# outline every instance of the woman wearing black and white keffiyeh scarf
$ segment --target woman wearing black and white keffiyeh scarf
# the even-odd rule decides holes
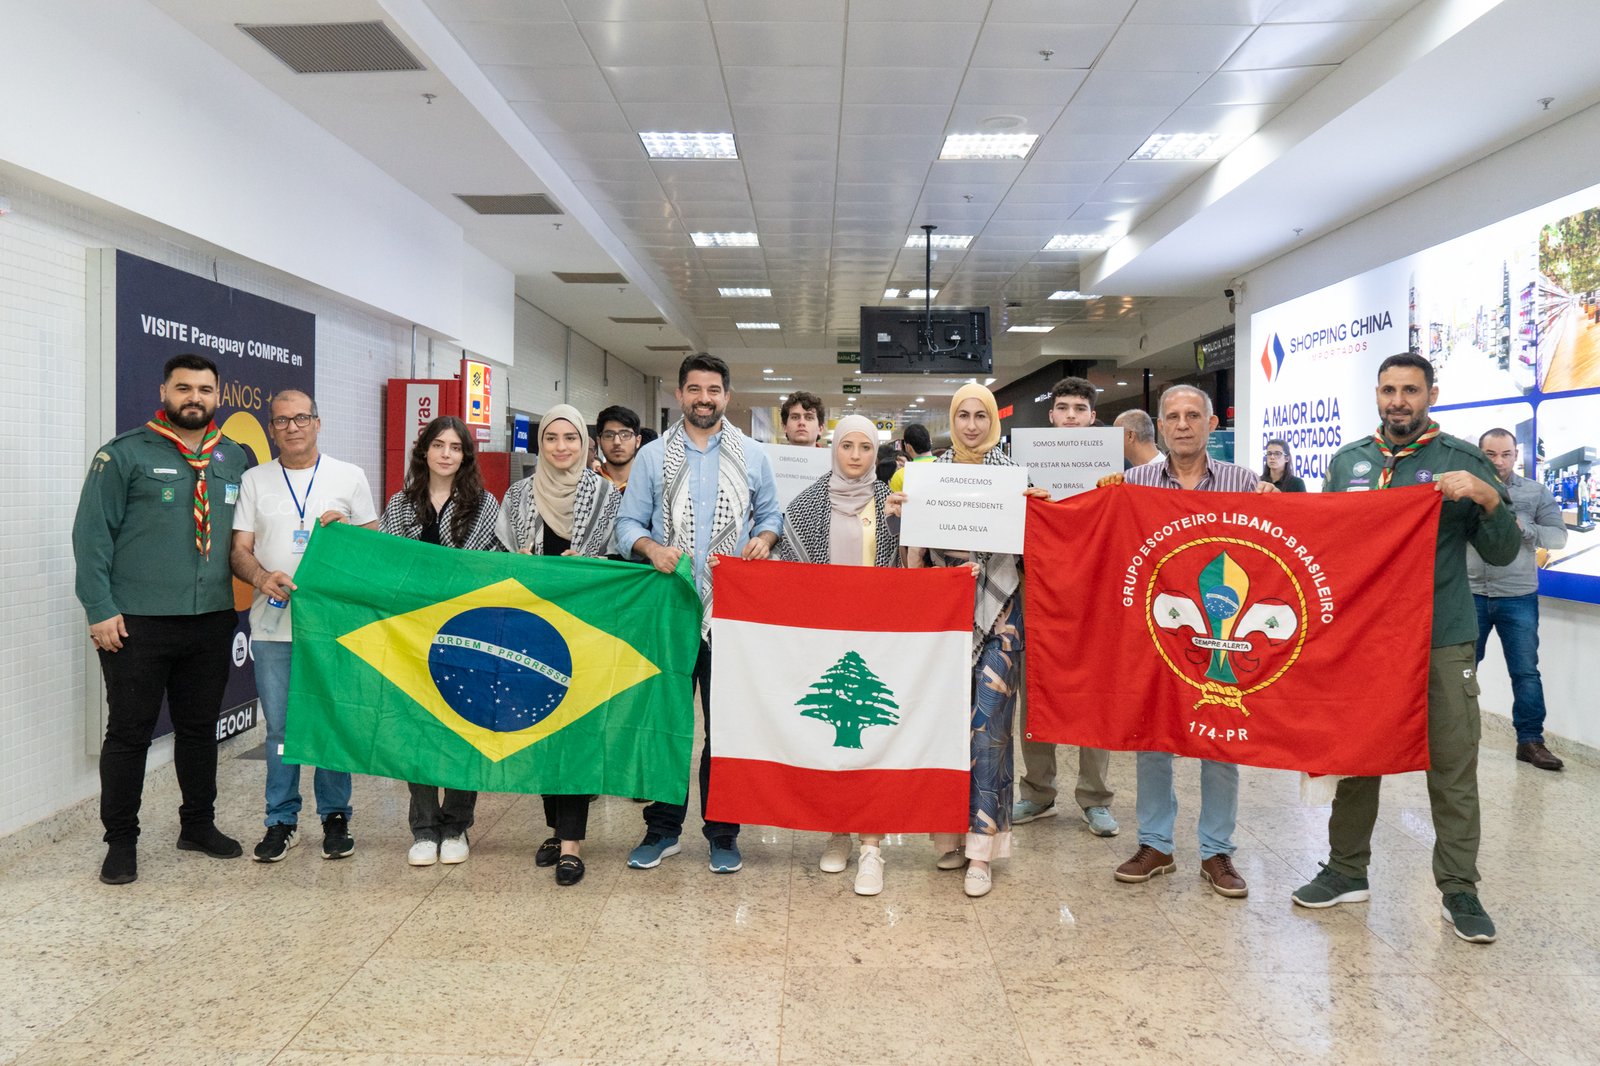
[[[968,831],[964,838],[956,834],[933,834],[940,868],[957,868],[967,863],[964,887],[967,896],[985,896],[992,886],[990,861],[1008,856],[1014,779],[1012,729],[1019,677],[1019,654],[1024,642],[1020,599],[1021,559],[1011,554],[949,552],[930,549],[925,553],[929,566],[971,565],[977,584],[975,601],[971,729],[971,784]],[[998,446],[1000,426],[996,400],[986,387],[968,383],[951,400],[950,417],[953,449],[935,461],[990,465],[1016,465]],[[910,565],[921,565],[923,552],[913,549]],[[1049,496],[1041,490],[1028,489],[1029,494]]]
[[[871,421],[857,414],[841,418],[835,427],[832,445],[833,470],[800,492],[785,510],[783,535],[778,548],[779,558],[791,561],[856,566],[899,566],[898,538],[888,522],[890,493],[886,484],[875,479],[876,429]],[[860,895],[875,895],[882,891],[883,863],[880,848],[882,836],[863,833],[855,890]],[[831,834],[819,863],[824,872],[842,872],[848,864],[852,842],[849,834]]]
[[[615,552],[614,530],[620,495],[610,482],[586,467],[588,436],[585,418],[572,406],[559,403],[545,412],[539,428],[539,458],[534,474],[513,485],[507,493],[498,526],[498,538],[511,551],[537,555],[602,557]],[[562,887],[575,884],[585,876],[579,848],[586,834],[590,797],[586,795],[544,795],[543,800],[546,822],[552,833],[536,850],[535,865],[543,867],[555,866],[555,882]]]

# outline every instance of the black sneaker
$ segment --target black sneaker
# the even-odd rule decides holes
[[[342,814],[334,814],[323,820],[324,836],[322,846],[323,859],[331,860],[346,857],[354,852],[355,842],[348,829],[348,818]]]
[[[265,863],[277,862],[286,858],[288,850],[298,845],[297,825],[288,823],[276,823],[267,827],[266,833],[261,842],[256,845],[253,852],[254,861]]]
[[[1451,925],[1459,938],[1472,943],[1492,943],[1496,938],[1496,928],[1475,894],[1464,892],[1444,894],[1441,909],[1444,920]]]
[[[100,874],[100,880],[107,885],[118,885],[134,882],[137,876],[136,844],[132,841],[120,841],[110,844]]]
[[[214,858],[224,859],[242,856],[242,848],[238,842],[222,833],[212,823],[202,826],[186,827],[181,829],[176,845],[179,850],[202,852]]]

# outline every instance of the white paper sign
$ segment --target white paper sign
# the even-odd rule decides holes
[[[1011,455],[1014,461],[1028,469],[1033,484],[1049,490],[1052,499],[1062,499],[1095,487],[1097,479],[1123,470],[1122,429],[1114,427],[1094,428],[1020,428],[1012,431]]]
[[[774,444],[765,445],[774,476],[780,506],[786,508],[794,497],[832,469],[832,449]]]
[[[1018,554],[1023,551],[1028,471],[1020,466],[997,466],[945,463],[918,463],[906,465],[904,486],[907,499],[904,506],[900,540],[902,545],[957,550]]]

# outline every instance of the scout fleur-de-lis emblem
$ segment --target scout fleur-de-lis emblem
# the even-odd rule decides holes
[[[1151,619],[1161,629],[1177,634],[1192,630],[1188,643],[1203,654],[1196,657],[1196,665],[1204,663],[1203,681],[1189,680],[1203,691],[1202,701],[1232,707],[1248,715],[1242,701],[1241,675],[1256,669],[1255,644],[1247,638],[1261,633],[1271,647],[1293,638],[1300,624],[1295,611],[1286,603],[1271,598],[1250,602],[1250,573],[1225,549],[1201,566],[1195,584],[1196,598],[1172,590],[1154,596]]]

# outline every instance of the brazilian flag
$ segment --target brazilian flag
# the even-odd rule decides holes
[[[546,557],[453,549],[336,523],[315,531],[297,572],[293,606],[293,654],[284,760],[459,789],[525,793],[621,795],[684,802],[694,733],[692,673],[699,646],[701,606],[685,563],[674,576],[632,563],[574,557]]]

